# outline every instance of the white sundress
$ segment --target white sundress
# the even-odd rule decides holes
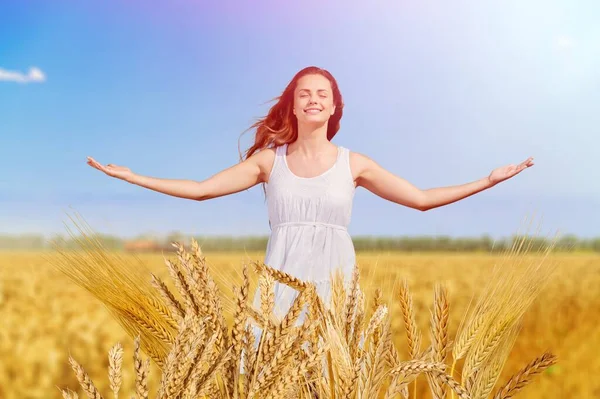
[[[271,232],[267,246],[264,263],[307,282],[315,283],[319,295],[328,306],[330,299],[330,276],[333,271],[341,267],[346,283],[350,281],[355,264],[355,249],[347,228],[350,223],[355,187],[351,172],[348,149],[338,146],[338,156],[333,166],[318,176],[308,178],[300,177],[292,173],[287,164],[286,156],[288,144],[276,147],[276,155],[266,188],[266,194]],[[286,314],[298,293],[294,288],[275,282],[275,306],[274,313],[280,317]],[[253,305],[260,309],[260,293],[257,287]]]

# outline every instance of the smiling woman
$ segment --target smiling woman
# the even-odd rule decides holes
[[[111,164],[103,166],[90,157],[87,163],[109,175],[146,188],[173,196],[201,201],[235,193],[264,183],[271,231],[265,256],[266,264],[302,280],[316,283],[318,294],[329,304],[331,273],[340,269],[348,283],[355,265],[355,253],[352,241],[347,229],[350,222],[354,195],[356,187],[363,187],[378,196],[398,204],[422,211],[453,203],[497,184],[533,165],[532,157],[518,165],[510,165],[496,169],[484,178],[463,185],[422,190],[400,177],[393,175],[366,156],[330,142],[339,131],[344,105],[339,87],[333,76],[326,70],[313,66],[302,69],[294,76],[265,117],[259,120],[249,128],[256,131],[254,143],[245,153],[241,162],[202,181],[162,179],[135,174],[128,168]],[[298,292],[282,284],[275,284],[275,311],[279,316],[286,313]],[[258,288],[254,299],[257,306],[261,303]]]

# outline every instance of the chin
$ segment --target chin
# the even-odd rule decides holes
[[[301,123],[307,125],[320,126],[328,123],[328,119],[318,118],[302,118],[304,119],[298,121]]]
[[[329,119],[328,117],[321,114],[317,115],[303,115],[301,119],[303,121],[307,123],[326,123]]]

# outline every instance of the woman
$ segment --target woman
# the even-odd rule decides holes
[[[390,173],[366,156],[335,145],[331,141],[339,130],[344,104],[336,81],[328,71],[315,67],[307,67],[296,74],[266,116],[250,127],[256,129],[255,143],[246,152],[241,162],[202,181],[163,179],[139,175],[125,167],[109,164],[105,166],[88,157],[88,164],[109,175],[146,188],[173,196],[201,201],[239,192],[261,183],[265,185],[271,231],[264,262],[268,265],[307,281],[315,282],[319,294],[325,301],[329,300],[329,278],[334,269],[340,267],[347,281],[350,277],[355,263],[355,254],[351,238],[347,231],[355,188],[362,187],[385,199],[417,210],[424,211],[452,203],[494,186],[533,165],[532,157],[517,165],[511,165],[495,169],[485,178],[463,185],[422,190],[405,180]],[[276,285],[277,314],[284,315],[295,296],[295,291],[285,286]]]

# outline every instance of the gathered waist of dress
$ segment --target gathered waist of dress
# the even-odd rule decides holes
[[[334,229],[347,231],[346,226],[335,224],[321,222],[313,221],[315,222],[309,221],[299,221],[297,222],[284,222],[273,225],[271,227],[272,230],[280,227],[289,226],[314,226],[334,228]]]

